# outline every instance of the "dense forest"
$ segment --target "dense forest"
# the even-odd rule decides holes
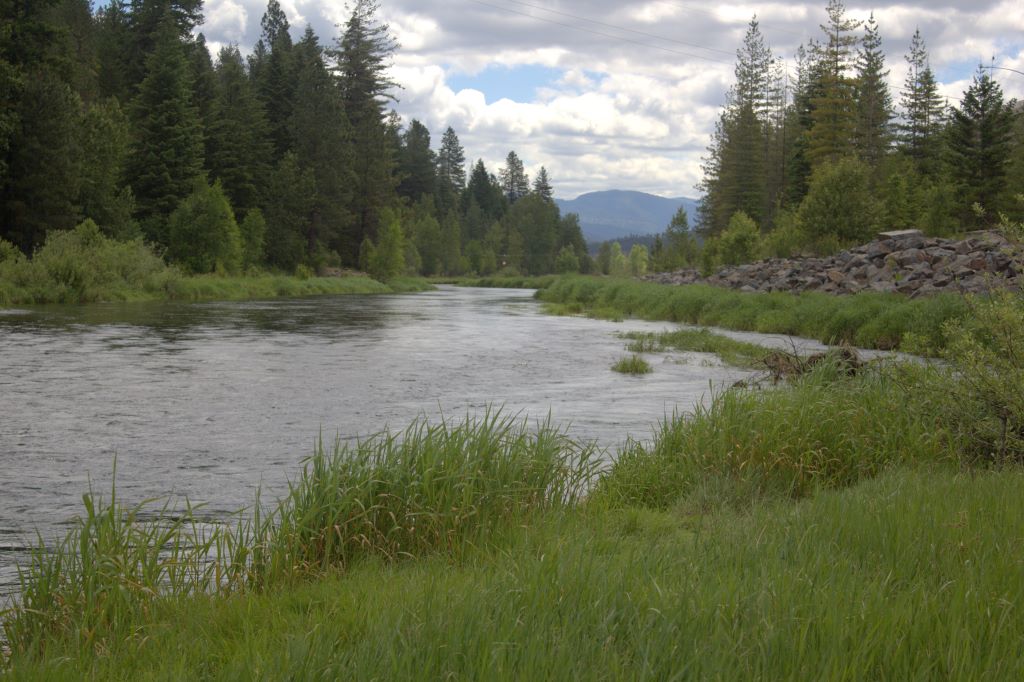
[[[707,268],[770,256],[834,252],[847,245],[868,240],[881,230],[917,228],[936,236],[992,226],[1005,218],[1020,220],[1024,215],[1024,118],[1019,102],[1005,100],[992,68],[981,65],[960,101],[948,102],[940,95],[923,36],[915,31],[906,57],[908,73],[900,93],[891,93],[880,27],[873,15],[865,22],[851,20],[839,0],[829,1],[821,38],[799,48],[794,77],[767,44],[755,17],[750,23],[735,66],[736,80],[720,116],[704,163],[698,229],[707,238],[698,260]],[[666,234],[662,266],[695,265],[697,251],[685,232]]]
[[[545,169],[531,183],[516,152],[509,152],[505,166],[493,174],[480,160],[467,172],[465,152],[451,127],[444,132],[438,152],[432,149],[430,131],[416,119],[404,124],[391,108],[398,85],[388,77],[389,62],[397,47],[373,0],[357,0],[339,34],[327,45],[308,27],[296,42],[278,0],[270,0],[262,20],[262,34],[248,58],[233,44],[212,57],[200,32],[203,0],[114,0],[93,12],[90,0],[4,1],[0,40],[0,90],[7,105],[0,114],[0,240],[0,260],[36,252],[51,234],[86,222],[112,240],[141,240],[187,272],[239,272],[262,268],[288,272],[360,267],[383,280],[401,274],[528,273],[587,270],[591,264],[576,216],[560,216]]]

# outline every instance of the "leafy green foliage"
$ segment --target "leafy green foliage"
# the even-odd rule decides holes
[[[168,232],[171,244],[168,256],[191,273],[236,272],[242,267],[244,255],[241,235],[232,210],[219,182],[211,186],[203,182],[198,184],[192,194],[184,200],[168,219]]]
[[[863,162],[847,158],[834,163],[823,164],[813,173],[807,196],[800,207],[800,221],[810,243],[822,252],[834,251],[839,246],[863,243],[873,238],[880,229],[880,211],[872,195],[870,187],[870,170]]]
[[[397,215],[386,216],[384,224],[381,229],[378,241],[373,250],[368,253],[368,272],[379,281],[385,282],[405,273],[405,258],[404,254],[405,240]]]

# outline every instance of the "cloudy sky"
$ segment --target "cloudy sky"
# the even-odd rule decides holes
[[[700,162],[733,75],[734,55],[751,17],[756,14],[770,46],[792,66],[796,47],[820,35],[827,2],[711,3],[687,0],[380,0],[380,15],[401,43],[391,73],[403,86],[396,109],[406,121],[416,117],[430,129],[435,146],[447,125],[456,130],[471,161],[481,157],[496,172],[510,149],[519,153],[531,175],[545,164],[559,197],[572,198],[584,192],[607,189],[635,189],[665,196],[697,196]],[[902,2],[846,3],[849,16],[864,19],[873,11],[882,31],[896,100],[906,72],[904,57],[914,30],[920,27],[944,94],[957,99],[980,63],[1024,71],[1024,3],[1020,0],[906,0]],[[257,38],[266,0],[206,0],[204,33],[212,47],[233,41],[247,52]],[[343,0],[280,0],[296,36],[310,23],[324,43],[332,43],[348,14]],[[994,71],[1007,96],[1024,98],[1024,74]]]

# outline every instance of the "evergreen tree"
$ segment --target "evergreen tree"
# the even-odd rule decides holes
[[[203,22],[202,10],[203,0],[130,0],[130,17],[131,42],[125,62],[128,92],[133,92],[149,72],[148,58],[157,49],[160,42],[166,38],[162,34],[172,32],[181,43],[190,42],[194,29]]]
[[[295,153],[289,152],[280,162],[271,176],[268,195],[274,198],[268,202],[265,210],[266,228],[266,259],[270,265],[290,272],[306,261],[307,243],[310,220],[316,196],[315,180],[311,171],[301,169]]]
[[[266,115],[274,162],[279,160],[293,147],[291,120],[295,94],[295,80],[292,59],[293,44],[289,31],[289,23],[277,0],[270,0],[261,21],[262,32],[250,60],[250,74],[258,98],[262,103]]]
[[[97,11],[96,26],[97,73],[99,93],[100,97],[117,98],[122,104],[129,101],[131,92],[129,80],[129,66],[131,42],[131,24],[125,0],[111,0],[108,4]]]
[[[399,163],[400,182],[397,189],[399,196],[405,197],[415,202],[427,195],[432,195],[437,185],[435,156],[430,146],[430,132],[420,121],[413,119],[401,139]]]
[[[217,91],[217,81],[211,56],[206,45],[205,37],[200,33],[193,42],[184,44],[189,64],[189,79],[191,83],[192,95],[191,102],[198,114],[205,142],[207,137],[206,132],[214,125],[215,117],[213,109]],[[208,157],[210,151],[207,146],[204,150],[204,158]],[[209,166],[205,166],[205,170],[209,170]]]
[[[549,180],[546,168],[542,166],[534,182],[533,188],[533,192],[545,200],[550,202],[554,202],[553,189]]]
[[[893,117],[892,100],[887,81],[889,72],[885,67],[885,58],[881,48],[881,40],[877,23],[872,13],[866,25],[857,62],[857,118],[854,133],[854,146],[858,154],[873,168],[877,168],[888,151],[892,142],[891,122]]]
[[[3,231],[0,236],[12,242],[29,255],[42,244],[49,230],[73,229],[80,219],[78,202],[81,173],[81,152],[77,137],[80,125],[80,100],[66,83],[46,71],[36,71],[26,78],[16,103],[17,133],[11,139],[7,157],[7,178],[0,195]]]
[[[220,181],[236,212],[244,218],[248,211],[263,203],[270,170],[271,151],[267,124],[262,105],[257,98],[246,75],[241,54],[236,46],[226,46],[220,51],[216,68],[216,93],[212,107],[212,121],[206,132],[207,166],[212,178]]]
[[[79,140],[82,151],[79,203],[83,217],[92,219],[106,235],[123,240],[139,236],[138,225],[133,219],[134,199],[130,189],[123,184],[123,174],[129,151],[129,124],[116,99],[110,99],[90,105],[84,113]]]
[[[493,222],[501,218],[506,209],[505,199],[500,187],[496,187],[492,177],[481,159],[474,166],[465,192],[463,196],[467,225],[471,224],[478,229],[469,229],[468,239],[482,239],[484,233]],[[479,210],[479,219],[472,215],[474,205]]]
[[[1003,100],[1001,87],[980,67],[969,88],[965,91],[961,107],[953,109],[949,130],[949,143],[950,167],[956,187],[961,216],[965,223],[980,223],[983,219],[976,216],[972,209],[976,205],[981,206],[991,218],[1002,206],[1000,202],[1006,184],[1006,172],[1011,150],[1011,139],[1014,121],[1012,111]]]
[[[507,154],[506,164],[499,172],[501,188],[509,204],[513,204],[521,198],[529,194],[530,184],[522,162],[513,150]]]
[[[849,74],[853,61],[853,48],[858,39],[851,33],[860,27],[860,22],[845,17],[845,6],[841,0],[830,0],[827,8],[828,22],[820,27],[829,39],[822,46],[818,60],[822,67],[821,93],[814,101],[814,108],[811,113],[812,125],[808,133],[808,157],[813,166],[825,161],[835,161],[850,153],[857,117],[856,84]]]
[[[441,146],[437,155],[437,166],[436,170],[437,184],[436,194],[438,211],[442,214],[446,214],[460,205],[460,198],[466,184],[465,153],[454,130],[449,126],[442,138]]]
[[[335,60],[344,109],[352,128],[354,185],[350,210],[354,221],[353,243],[357,244],[377,229],[384,208],[393,200],[394,186],[391,170],[395,161],[388,141],[385,108],[396,85],[388,75],[391,58],[397,46],[388,26],[377,22],[378,4],[373,0],[356,0],[335,51],[330,54]]]
[[[163,221],[191,191],[203,167],[203,140],[198,113],[192,104],[186,57],[177,27],[169,18],[163,23],[153,52],[146,61],[146,75],[132,106],[134,125],[134,142],[127,166],[126,177],[130,183],[136,199],[136,214],[148,239],[167,245]]]
[[[502,221],[506,234],[506,252],[511,256],[516,252],[514,235],[519,237],[522,253],[521,261],[511,261],[517,264],[528,274],[535,275],[554,272],[554,260],[557,253],[560,215],[556,205],[535,194],[528,194],[512,205]]]
[[[903,119],[899,126],[899,145],[901,150],[916,162],[919,170],[929,175],[936,174],[941,150],[941,137],[945,122],[945,107],[929,64],[924,41],[917,29],[911,41],[910,53],[906,57],[909,69],[902,94]]]
[[[314,184],[314,199],[305,236],[307,252],[312,255],[321,246],[337,253],[349,264],[356,264],[362,235],[353,233],[348,208],[351,202],[353,185],[352,169],[353,161],[349,123],[344,111],[342,99],[325,64],[323,51],[312,29],[307,27],[302,40],[295,46],[294,57],[296,72],[295,105],[292,113],[291,132],[299,165],[312,173]]]

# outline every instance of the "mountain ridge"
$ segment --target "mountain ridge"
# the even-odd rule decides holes
[[[638,191],[616,189],[584,193],[572,200],[555,199],[563,215],[570,212],[578,214],[584,235],[588,242],[601,242],[631,235],[641,235],[662,233],[681,205],[686,209],[692,228],[698,200],[687,197],[673,197],[669,198]]]

